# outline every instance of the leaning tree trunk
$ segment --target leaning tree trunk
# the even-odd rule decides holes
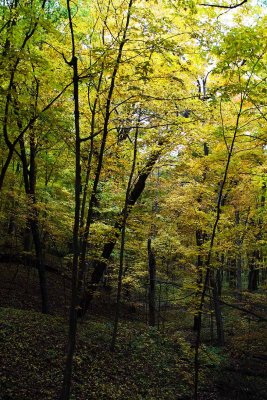
[[[124,209],[118,217],[118,220],[115,224],[114,228],[115,234],[112,239],[104,244],[104,246],[101,257],[101,260],[94,261],[93,266],[93,271],[91,277],[90,282],[87,288],[83,293],[80,299],[78,311],[78,316],[83,317],[88,310],[93,297],[98,285],[100,282],[106,269],[108,261],[115,246],[121,230],[122,229],[122,225],[121,221],[124,214]],[[165,143],[161,142],[159,144],[159,149],[151,155],[142,171],[139,175],[131,189],[130,194],[127,200],[127,207],[126,220],[132,208],[135,204],[143,192],[145,187],[146,181],[158,159],[162,151],[162,145]]]

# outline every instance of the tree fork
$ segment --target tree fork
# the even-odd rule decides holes
[[[80,153],[80,130],[79,107],[79,85],[78,64],[78,60],[75,53],[75,43],[72,19],[70,4],[70,0],[67,0],[67,6],[72,46],[72,58],[69,64],[73,70],[73,85],[74,107],[75,144],[75,208],[73,234],[73,250],[72,281],[71,301],[69,321],[69,333],[67,349],[67,355],[63,379],[62,389],[60,399],[63,400],[69,400],[70,395],[73,359],[76,343],[77,321],[77,288],[78,270],[80,250],[79,236],[80,216],[80,200],[81,178]]]

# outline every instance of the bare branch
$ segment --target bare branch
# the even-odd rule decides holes
[[[235,5],[228,5],[230,6],[225,5],[211,4],[204,3],[198,4],[201,6],[211,7],[218,8],[229,9],[233,9],[237,8],[241,6],[247,2],[247,0],[243,0],[242,2]]]

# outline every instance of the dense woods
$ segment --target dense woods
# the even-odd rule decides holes
[[[0,0],[0,116],[1,120],[0,177],[1,364],[0,383],[0,400],[61,399],[148,399],[170,400],[179,399],[266,399],[267,341],[266,328],[267,242],[266,209],[267,161],[266,157],[267,129],[267,22],[266,3],[258,1],[199,3],[192,0],[106,0],[100,1],[42,0]]]

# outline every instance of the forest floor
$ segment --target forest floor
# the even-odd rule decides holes
[[[89,316],[83,322],[79,323],[77,349],[74,361],[72,400],[142,400],[192,400],[194,360],[193,333],[183,321],[183,317],[176,309],[170,317],[171,323],[160,330],[147,328],[142,312],[133,313],[128,308],[123,309],[115,353],[110,351],[114,305],[108,302],[108,296],[101,295],[102,300],[94,303]],[[51,312],[49,316],[39,313],[40,305],[36,270],[14,265],[2,264],[0,268],[1,277],[0,286],[0,400],[58,400],[60,391],[66,346],[68,320],[69,282],[51,273],[48,274],[50,292],[49,293]],[[227,345],[223,350],[206,341],[201,350],[201,371],[200,400],[267,400],[267,382],[266,324],[236,320],[237,315],[233,309],[231,316],[233,321],[226,327]]]

